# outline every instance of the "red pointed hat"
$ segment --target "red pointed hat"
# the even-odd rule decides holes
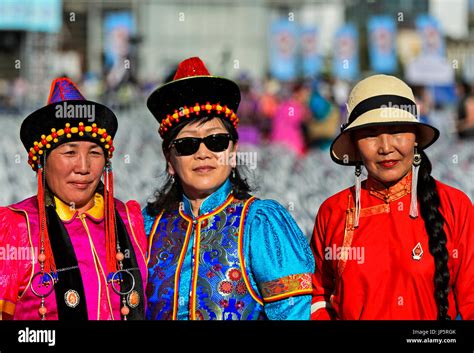
[[[236,83],[223,77],[211,76],[201,59],[197,57],[192,57],[181,62],[172,81],[163,85],[155,90],[150,96],[147,101],[148,108],[160,124],[159,133],[164,138],[172,126],[183,119],[199,116],[206,117],[210,115],[214,115],[218,117],[224,117],[233,123],[236,128],[238,124],[238,118],[236,114],[240,101],[240,89]]]
[[[107,107],[101,104],[85,99],[76,86],[70,79],[65,77],[53,80],[48,100],[46,106],[37,110],[29,115],[22,123],[20,131],[20,138],[29,156],[28,162],[33,170],[37,170],[40,156],[66,142],[78,140],[87,140],[95,142],[107,152],[106,157],[111,158],[114,150],[112,140],[117,130],[117,119],[114,113]]]

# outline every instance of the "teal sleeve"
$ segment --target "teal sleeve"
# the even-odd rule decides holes
[[[250,270],[249,276],[251,284],[262,297],[266,314],[269,319],[306,320],[310,318],[311,296],[311,276],[314,270],[314,258],[306,238],[292,217],[285,208],[275,201],[271,200],[256,200],[249,208],[244,231],[244,246],[247,266]]]
[[[142,213],[144,221],[145,232],[147,236],[148,238],[155,220],[155,217],[148,214],[147,209],[146,207],[142,209]]]

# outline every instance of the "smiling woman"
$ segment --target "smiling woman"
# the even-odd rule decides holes
[[[148,107],[160,123],[159,131],[163,139],[162,149],[167,161],[167,182],[155,193],[156,199],[144,209],[145,228],[149,238],[148,260],[149,280],[146,292],[148,300],[147,319],[156,320],[246,320],[269,319],[310,319],[311,274],[314,269],[314,262],[306,239],[288,212],[277,202],[270,200],[259,200],[250,195],[250,188],[237,165],[236,154],[238,148],[237,117],[235,113],[241,100],[238,86],[228,79],[210,76],[200,58],[190,58],[181,63],[173,81],[157,89],[148,100]],[[165,113],[174,111],[179,107],[185,107],[171,115]]]
[[[331,157],[337,164],[356,166],[356,179],[355,186],[342,191],[326,200],[321,206],[317,215],[311,244],[316,260],[316,270],[313,276],[312,320],[337,319],[439,320],[454,319],[459,313],[463,319],[474,319],[474,224],[472,203],[464,193],[433,179],[431,175],[431,163],[423,150],[435,142],[439,134],[437,128],[418,122],[413,92],[404,82],[392,76],[374,75],[358,83],[350,93],[348,122],[331,146]],[[361,249],[363,260],[354,261],[349,251]],[[360,178],[362,164],[366,169],[369,177],[362,184]],[[343,249],[341,256],[332,256],[328,249]]]
[[[104,152],[98,144],[88,141],[78,141],[65,143],[56,148],[49,154],[45,168],[46,182],[50,191],[64,202],[77,210],[80,215],[94,206],[94,195],[100,181],[105,165],[105,161]]]
[[[214,118],[204,122],[198,121],[188,124],[181,129],[171,144],[167,154],[168,160],[168,173],[172,176],[179,176],[184,193],[191,199],[194,205],[193,209],[198,211],[200,202],[221,186],[231,173],[232,168],[236,166],[235,158],[229,160],[229,154],[236,151],[236,140],[232,140],[231,136],[226,129],[222,121],[218,118]],[[225,160],[231,163],[220,163]]]
[[[404,176],[408,174],[412,167],[414,155],[414,147],[417,146],[416,139],[416,131],[415,127],[402,125],[393,127],[379,126],[373,126],[366,129],[355,130],[352,136],[356,147],[358,149],[360,157],[370,176],[389,186],[398,181]]]
[[[53,81],[48,105],[30,114],[22,123],[20,137],[29,155],[29,165],[37,172],[38,184],[38,194],[16,204],[0,208],[0,245],[5,246],[28,248],[32,256],[19,259],[0,259],[0,275],[2,282],[0,289],[0,319],[42,319],[79,320],[144,319],[144,293],[146,273],[145,255],[146,242],[140,208],[137,202],[131,200],[125,204],[113,197],[113,180],[111,160],[114,149],[112,140],[117,130],[117,120],[112,111],[103,105],[86,100],[68,78],[60,78]],[[91,111],[97,113],[90,125],[90,117],[77,116],[59,119],[55,114],[57,106],[65,103],[69,106],[92,106]]]

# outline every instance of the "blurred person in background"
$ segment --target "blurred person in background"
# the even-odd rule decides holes
[[[417,106],[419,117],[419,121],[426,124],[429,124],[430,120],[429,116],[434,107],[433,97],[427,87],[418,85],[414,85],[416,86],[412,86],[413,93],[415,98],[415,102]]]
[[[287,210],[274,200],[260,200],[250,195],[250,188],[236,159],[238,140],[237,128],[239,119],[236,114],[240,101],[240,90],[236,83],[224,78],[211,76],[200,59],[195,57],[181,61],[173,81],[160,87],[148,98],[147,105],[160,124],[159,132],[163,140],[162,149],[167,161],[167,180],[155,193],[155,200],[144,209],[145,229],[149,239],[148,260],[149,279],[146,293],[148,302],[146,318],[152,320],[247,320],[270,319],[277,320],[310,319],[311,274],[314,269],[314,262],[307,240]]]
[[[311,118],[311,114],[308,105],[310,91],[303,81],[300,81],[290,84],[290,93],[281,101],[276,110],[272,125],[271,142],[277,144],[281,145],[294,152],[297,156],[301,157],[305,155],[306,151],[305,137],[303,132],[304,126]]]
[[[13,107],[14,102],[11,93],[11,83],[6,79],[0,79],[0,113],[9,113],[14,112],[14,105]]]
[[[7,207],[0,207],[0,246],[13,256],[3,256],[0,260],[0,318],[20,320],[110,320],[143,319],[145,305],[146,265],[145,261],[146,239],[140,207],[136,201],[130,201],[125,204],[113,197],[113,179],[111,160],[114,150],[113,141],[117,128],[117,118],[107,106],[85,99],[71,80],[59,77],[52,82],[48,105],[30,114],[21,124],[20,137],[29,157],[28,163],[37,174],[38,188],[37,195]]]
[[[279,102],[278,99],[278,94],[280,90],[280,86],[279,82],[275,79],[269,78],[265,78],[263,86],[263,91],[260,97],[259,104],[259,113],[262,119],[261,126],[261,130],[262,138],[264,142],[268,143],[270,139],[274,117],[275,117]]]
[[[26,100],[28,89],[28,82],[23,78],[19,77],[14,80],[12,85],[11,88],[11,97],[12,105],[15,111],[16,112],[20,112],[21,108],[26,106]]]
[[[313,117],[304,125],[305,129],[305,133],[307,140],[307,144],[309,148],[316,148],[324,150],[328,150],[333,140],[339,129],[340,116],[338,107],[332,102],[331,97],[328,97],[329,85],[327,82],[321,82],[315,81],[313,83],[309,102],[309,106]],[[322,90],[323,94],[319,91]]]
[[[262,120],[258,111],[259,103],[258,96],[254,91],[251,78],[248,73],[242,73],[238,78],[238,83],[241,93],[241,102],[239,106],[239,141],[242,147],[245,144],[256,145],[260,145],[261,141],[261,130]]]
[[[464,139],[474,139],[474,95],[472,91],[472,86],[463,81],[458,83],[457,90],[459,100],[457,112],[458,118],[457,125],[457,129],[459,138]]]
[[[375,75],[361,81],[353,88],[348,101],[349,119],[331,146],[331,158],[342,166],[355,166],[356,184],[328,198],[321,206],[317,215],[311,244],[316,262],[316,269],[313,278],[312,320],[334,319],[363,320],[445,320],[457,318],[458,313],[464,319],[474,319],[474,210],[471,200],[461,191],[435,180],[431,175],[431,164],[424,150],[437,140],[439,132],[435,127],[419,122],[413,91],[402,81],[392,76]],[[368,178],[361,184],[361,165],[367,170]]]

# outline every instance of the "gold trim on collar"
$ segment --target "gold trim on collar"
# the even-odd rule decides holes
[[[367,188],[370,194],[388,203],[400,199],[406,195],[411,193],[411,183],[412,175],[411,170],[408,174],[395,184],[388,188],[380,182],[374,179],[369,177],[367,180]]]
[[[56,211],[59,217],[62,221],[67,222],[71,221],[77,214],[77,210],[71,207],[55,196],[54,197]],[[104,203],[102,195],[98,193],[95,193],[94,200],[94,206],[88,210],[83,213],[93,219],[99,221],[103,219],[104,215]]]

